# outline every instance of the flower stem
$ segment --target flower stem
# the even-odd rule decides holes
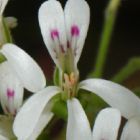
[[[6,43],[12,43],[13,41],[12,42],[12,37],[10,31],[5,22],[4,18],[2,18],[2,22],[4,30],[5,35]]]
[[[1,26],[1,30],[0,34],[3,34],[0,36],[3,36],[3,38],[4,39],[0,40],[0,48],[1,48],[3,44],[8,43],[12,43],[13,41],[12,42],[12,37],[10,31],[10,30],[7,26],[3,17],[1,15],[0,20],[1,24],[0,22]],[[0,54],[0,63],[4,62],[6,60],[5,56],[1,53]]]
[[[105,12],[105,19],[104,23],[103,30],[101,37],[101,41],[100,41],[98,53],[95,65],[95,67],[94,72],[90,75],[93,77],[102,77],[104,67],[106,60],[109,44],[111,37],[111,36],[113,29],[117,13],[120,2],[120,0],[111,0],[109,3]]]
[[[131,58],[127,64],[114,76],[111,80],[115,82],[120,83],[127,79],[127,78],[133,74],[137,71],[140,70],[140,57],[133,57],[135,58]]]

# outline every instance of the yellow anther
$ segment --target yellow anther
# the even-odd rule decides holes
[[[76,81],[75,74],[72,72],[70,75],[70,81],[72,85],[74,85]]]
[[[68,74],[64,73],[64,80],[66,85],[70,85],[70,80]]]

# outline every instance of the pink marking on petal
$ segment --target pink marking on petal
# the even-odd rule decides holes
[[[61,52],[64,53],[65,53],[65,51],[63,47],[63,45],[60,45]]]
[[[51,37],[53,41],[55,38],[59,38],[59,33],[57,29],[55,29],[51,31]]]
[[[79,36],[80,31],[78,27],[79,26],[73,25],[71,28],[71,35],[74,36]]]
[[[10,111],[8,107],[9,106],[5,106],[5,109],[7,113],[10,113]]]
[[[7,95],[8,99],[11,98],[13,98],[15,94],[14,90],[8,88],[7,91]]]

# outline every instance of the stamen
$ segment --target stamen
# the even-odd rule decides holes
[[[76,81],[74,73],[72,72],[70,75],[70,81],[72,85],[74,85]]]
[[[79,26],[73,25],[71,28],[71,35],[74,36],[79,36],[80,31],[78,27]]]
[[[68,74],[64,73],[64,77],[65,83],[69,88],[70,82],[70,80]]]

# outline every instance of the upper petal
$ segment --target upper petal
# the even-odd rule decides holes
[[[122,133],[121,140],[139,140],[140,138],[140,117],[139,116],[137,117],[132,118],[129,120],[128,121],[125,126]]]
[[[2,15],[5,8],[8,2],[8,0],[0,0],[0,15]]]
[[[102,110],[101,110],[98,115],[95,121],[94,127],[93,130],[93,140],[116,140],[117,138],[119,128],[121,120],[121,116],[120,112],[116,109],[111,108],[107,108]]]
[[[51,86],[53,87],[48,87],[35,94],[25,102],[25,103],[20,110],[15,118],[14,124],[13,126],[14,132],[18,139],[20,140],[24,140],[28,139],[31,140],[35,140],[41,132],[45,126],[49,121],[52,118],[53,114],[49,108],[51,107],[49,105],[48,107],[48,102],[49,102],[51,98],[60,92],[60,89],[57,87]]]
[[[77,99],[72,99],[67,101],[68,111],[68,119],[67,130],[66,139],[69,140],[91,140],[91,131],[89,123],[86,115],[81,105]]]
[[[58,59],[59,57],[59,53],[61,52],[63,53],[66,48],[66,34],[65,30],[64,15],[63,10],[61,6],[60,2],[59,2],[55,0],[49,0],[45,2],[41,5],[41,6],[39,10],[39,16],[38,14],[40,28],[42,33],[43,39],[50,54],[52,58],[56,64],[59,68],[61,67]]]
[[[2,47],[1,51],[5,56],[6,57],[9,64],[11,68],[19,78],[24,86],[24,87],[33,92],[35,92],[41,89],[45,86],[46,82],[45,77],[42,70],[41,69],[37,63],[24,51],[15,45],[13,44],[6,44]]]
[[[82,81],[79,86],[81,88],[87,90],[91,92],[93,92],[99,96],[104,100],[110,105],[115,108],[119,109],[124,117],[129,118],[130,118],[136,115],[140,116],[140,99],[136,96],[135,96],[133,92],[132,92],[126,88],[120,85],[113,82],[101,79],[87,79],[89,80]]]
[[[8,62],[4,62],[0,64],[0,98],[1,104],[3,109],[6,114],[10,114],[15,115],[18,110],[22,104],[23,98],[23,86],[16,75],[14,74],[9,65]]]
[[[77,63],[80,57],[82,51],[86,36],[87,36],[87,31],[89,26],[90,14],[90,10],[88,5],[86,1],[84,0],[68,0],[65,7],[64,12],[65,12],[65,16],[66,30],[68,38],[70,45],[72,48],[74,52],[75,58],[75,62]]]

